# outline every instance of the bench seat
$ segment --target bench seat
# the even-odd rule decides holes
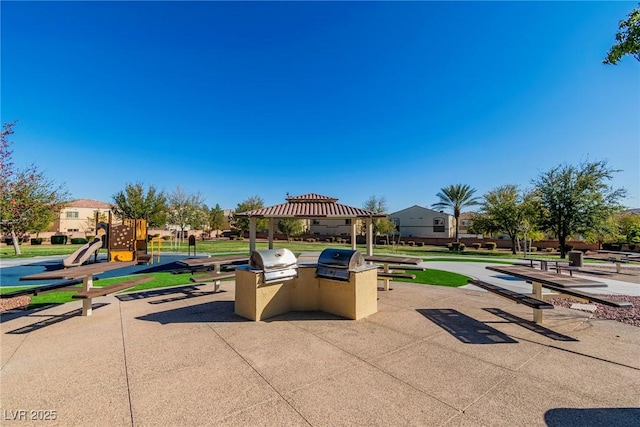
[[[57,290],[62,291],[70,291],[72,290],[62,289],[64,288],[82,283],[82,279],[73,279],[60,283],[47,285],[34,287],[26,289],[23,289],[7,293],[0,294],[0,298],[11,298],[19,296],[30,295],[38,295],[43,293]],[[98,280],[100,278],[94,278],[94,280]]]
[[[143,277],[125,281],[120,283],[108,286],[92,288],[86,291],[79,292],[72,296],[72,298],[79,299],[89,299],[97,297],[103,296],[130,288],[149,281],[153,280],[153,277]]]
[[[211,273],[195,275],[190,278],[190,282],[198,283],[213,282],[214,286],[214,292],[219,292],[221,280],[226,279],[235,278],[235,271],[223,271],[221,272],[211,272]]]
[[[379,276],[377,277],[399,278],[410,279],[414,279],[417,277],[413,274],[402,273],[386,272],[378,271],[377,275]]]
[[[388,266],[389,270],[408,270],[419,271],[423,271],[427,268],[418,266],[412,265],[390,265]],[[382,268],[382,265],[381,267],[378,268]]]
[[[585,273],[597,275],[609,276],[613,275],[611,273],[603,271],[586,269],[582,267],[568,266],[560,266],[555,269],[560,273],[564,270],[569,272],[572,277],[574,272],[581,273]],[[602,284],[596,286],[607,286]]]
[[[617,308],[628,308],[633,307],[633,304],[626,302],[622,302],[610,300],[606,298],[601,297],[574,289],[571,289],[553,286],[546,284],[541,285],[550,290],[555,291],[561,294],[572,296],[586,300],[590,302],[598,303],[604,305]]]
[[[229,271],[227,272],[214,272],[207,274],[201,274],[192,276],[190,279],[191,282],[204,282],[220,280],[230,278],[235,278],[235,271]]]
[[[553,305],[526,295],[516,292],[485,282],[478,280],[469,280],[468,283],[476,286],[516,302],[538,310],[547,309],[554,309]]]

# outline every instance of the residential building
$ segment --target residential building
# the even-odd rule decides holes
[[[77,233],[83,233],[90,234],[95,231],[93,221],[97,211],[101,214],[107,215],[111,209],[111,205],[107,203],[95,200],[87,199],[80,199],[69,202],[58,214],[58,218],[54,221],[50,230],[52,232],[68,234]]]
[[[351,236],[351,228],[352,220],[351,218],[343,219],[329,219],[317,218],[309,220],[309,233],[316,235],[341,236]],[[360,235],[362,226],[360,221],[357,221],[356,226],[356,233]]]
[[[396,231],[399,232],[401,237],[435,237],[448,238],[455,237],[455,218],[451,215],[438,211],[416,205],[388,215],[389,219],[396,223]]]

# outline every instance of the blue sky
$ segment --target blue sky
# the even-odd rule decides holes
[[[630,56],[614,67],[600,63],[613,42],[619,22],[637,5],[633,2],[197,2],[1,2],[1,121],[19,120],[12,138],[16,166],[36,165],[50,178],[65,185],[73,197],[108,201],[128,183],[138,182],[171,192],[178,186],[201,194],[208,205],[232,208],[248,197],[259,194],[268,206],[284,202],[287,192],[294,195],[312,192],[339,198],[339,202],[360,207],[370,196],[385,197],[391,212],[414,205],[431,206],[441,187],[457,183],[470,184],[479,195],[506,183],[528,188],[533,178],[559,164],[605,159],[618,170],[612,185],[628,188],[627,206],[640,208],[640,63]]]

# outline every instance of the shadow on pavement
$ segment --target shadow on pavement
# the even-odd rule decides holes
[[[79,309],[74,310],[61,315],[35,315],[31,312],[26,316],[31,317],[44,317],[45,319],[40,320],[30,325],[24,326],[11,331],[8,331],[7,334],[27,334],[51,325],[56,324],[76,316],[81,316],[83,310]],[[94,303],[91,307],[95,310],[108,305],[107,303]],[[51,305],[46,306],[51,308]]]
[[[249,321],[234,313],[234,301],[214,301],[196,305],[192,305],[136,317],[136,319],[141,320],[162,323],[160,324],[183,323],[221,322],[242,322]]]
[[[640,408],[555,408],[547,411],[544,415],[545,424],[549,427],[586,426],[600,426],[635,427],[640,425]]]
[[[489,326],[484,323],[465,315],[454,309],[417,309],[418,312],[452,335],[460,341],[467,344],[510,344],[519,342],[505,334]]]
[[[122,302],[143,299],[161,296],[170,295],[178,293],[194,293],[195,291],[199,291],[199,288],[193,285],[185,285],[187,286],[182,286],[156,289],[134,292],[116,295],[116,298]]]
[[[569,341],[578,342],[578,340],[572,337],[561,334],[546,328],[532,321],[527,320],[511,314],[497,308],[484,308],[482,309],[506,320],[510,323],[516,324],[534,332],[556,341]],[[491,323],[490,321],[485,323]]]

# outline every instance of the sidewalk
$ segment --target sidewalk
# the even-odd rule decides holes
[[[531,310],[486,292],[392,282],[393,291],[379,293],[378,312],[361,321],[344,320],[321,312],[291,313],[263,322],[250,322],[233,314],[234,282],[224,282],[222,293],[212,294],[210,286],[167,289],[99,298],[92,317],[78,317],[79,303],[71,303],[40,311],[2,315],[0,415],[2,425],[191,426],[220,425],[243,426],[438,425],[503,426],[640,425],[640,329],[613,321],[591,319],[584,313],[562,308],[546,311],[544,327],[530,323]],[[50,415],[55,411],[55,421],[31,421],[31,416]],[[28,421],[10,419],[24,409]]]

